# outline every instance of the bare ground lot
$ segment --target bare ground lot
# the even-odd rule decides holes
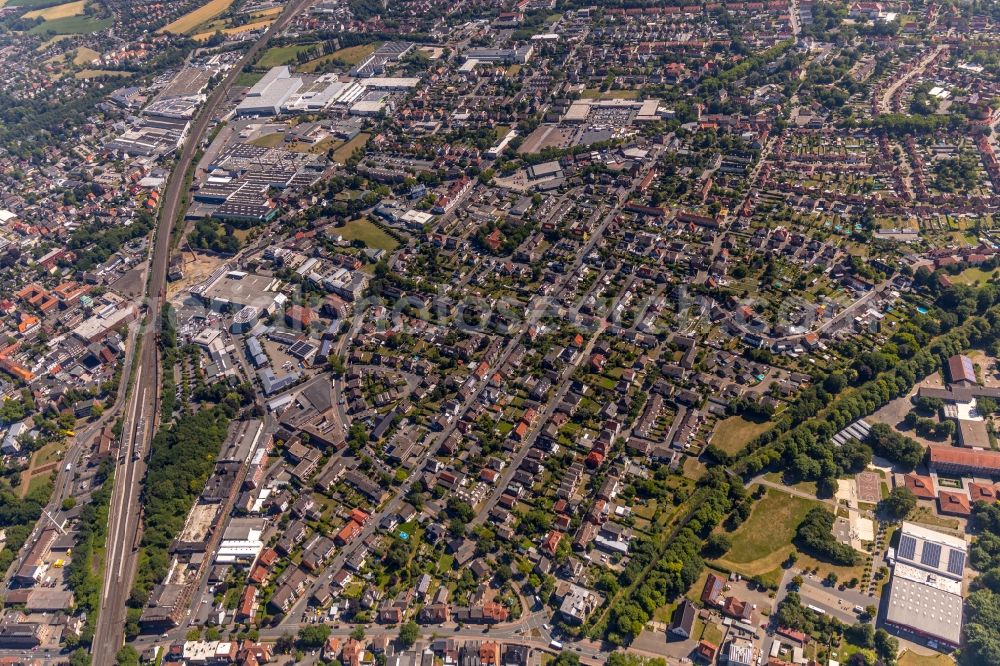
[[[562,128],[552,125],[542,125],[535,129],[524,141],[518,151],[522,154],[528,154],[540,152],[547,148],[567,148],[576,130],[569,128]]]

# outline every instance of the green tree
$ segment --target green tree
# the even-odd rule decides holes
[[[720,557],[730,550],[732,546],[732,541],[725,533],[713,533],[707,540],[705,545],[704,552],[707,557],[716,558]]]
[[[116,662],[117,666],[139,666],[139,654],[131,645],[123,645],[118,651],[116,655]]]
[[[84,648],[78,648],[69,656],[69,666],[91,666],[91,660],[90,655]]]
[[[298,634],[298,643],[301,647],[308,648],[316,648],[324,645],[331,632],[331,628],[325,624],[313,624],[300,628]]]
[[[400,626],[399,635],[399,641],[404,648],[408,648],[415,644],[416,641],[419,637],[419,628],[416,623],[412,621],[408,621]]]
[[[874,639],[874,647],[882,662],[887,666],[891,666],[896,663],[896,658],[899,648],[899,644],[897,639],[889,634],[885,629],[880,628],[875,632]]]
[[[917,499],[913,492],[908,488],[900,486],[893,489],[885,499],[881,501],[880,508],[887,514],[893,518],[899,520],[904,518],[916,507]]]

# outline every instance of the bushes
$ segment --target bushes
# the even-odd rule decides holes
[[[832,534],[832,529],[835,519],[834,514],[820,506],[810,510],[797,528],[795,540],[799,547],[812,553],[820,558],[842,566],[851,566],[855,564],[857,559],[857,553],[849,546],[838,542]]]

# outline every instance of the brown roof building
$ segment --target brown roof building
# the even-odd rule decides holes
[[[941,491],[938,497],[938,501],[939,511],[944,514],[963,516],[968,516],[971,512],[969,498],[965,493],[961,492]]]
[[[933,480],[927,476],[922,476],[914,473],[904,475],[904,485],[917,497],[921,499],[934,499],[936,495],[934,488]]]

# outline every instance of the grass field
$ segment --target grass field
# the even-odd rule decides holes
[[[81,15],[45,21],[29,30],[28,34],[43,35],[48,33],[65,35],[74,34],[85,34],[99,32],[111,26],[114,20],[110,17],[104,18],[98,18],[85,15]]]
[[[267,148],[273,148],[280,145],[284,138],[284,134],[279,132],[263,135],[252,140],[249,143],[255,146]]]
[[[954,659],[946,655],[938,654],[927,656],[918,654],[909,650],[905,650],[899,657],[897,661],[898,666],[951,666],[956,663]]]
[[[581,93],[581,97],[585,99],[637,99],[639,95],[639,90],[634,90],[613,89],[605,91],[601,91],[595,88],[587,88]]]
[[[89,79],[104,76],[126,76],[132,73],[131,72],[112,70],[84,69],[74,75],[76,79]]]
[[[976,267],[971,267],[964,270],[957,275],[948,277],[953,283],[969,285],[979,282],[985,284],[991,280],[993,272],[988,272]]]
[[[51,46],[63,40],[68,39],[72,37],[71,35],[56,35],[43,42],[38,46],[36,50],[40,52],[45,50]]]
[[[351,156],[356,149],[364,146],[370,137],[370,134],[364,133],[360,133],[337,148],[334,152],[333,157],[334,161],[341,163],[345,163]]]
[[[398,245],[397,241],[383,231],[376,225],[368,220],[360,219],[349,222],[343,227],[336,228],[333,233],[340,234],[346,240],[355,240],[362,241],[369,248],[393,251]]]
[[[766,496],[755,505],[750,517],[738,528],[729,535],[733,544],[732,549],[722,558],[715,560],[718,566],[741,573],[745,576],[761,576],[769,582],[776,584],[780,581],[782,573],[781,565],[790,553],[797,550],[792,543],[797,527],[810,509],[823,505],[820,501],[801,498],[769,487]],[[801,568],[818,568],[820,577],[830,572],[835,572],[842,581],[861,576],[863,571],[862,557],[858,558],[858,564],[853,567],[843,567],[821,562],[803,553],[798,553],[797,566]]]
[[[295,62],[298,54],[309,50],[317,46],[317,42],[305,44],[296,44],[285,46],[274,47],[267,49],[258,61],[257,66],[263,68],[268,68],[289,64]]]
[[[21,497],[26,497],[29,495],[39,493],[46,486],[53,486],[52,471],[36,474],[30,478],[30,480],[26,485],[23,481],[24,477],[22,474]]]
[[[15,7],[20,7],[26,9],[33,9],[60,4],[56,1],[52,0],[8,0],[4,3],[0,4],[0,7],[6,6]]]
[[[229,36],[236,35],[255,30],[265,28],[275,21],[274,17],[255,22],[245,24],[240,26],[222,29],[221,32],[225,35]],[[215,34],[215,30],[195,34],[192,38],[197,41],[207,41]]]
[[[76,49],[76,54],[73,61],[74,65],[83,65],[91,63],[100,57],[100,53],[88,47],[80,47]]]
[[[725,556],[725,561],[737,565],[755,564],[765,560],[768,564],[766,571],[779,564],[787,554],[797,527],[810,509],[820,505],[818,501],[808,500],[769,488],[766,496],[755,505],[749,518],[731,534],[733,547]],[[775,554],[782,554],[781,558],[771,565],[770,561]]]
[[[316,68],[325,63],[336,60],[344,63],[349,66],[356,65],[372,54],[381,44],[380,41],[375,43],[354,46],[341,49],[331,54],[319,57],[304,64],[301,68],[303,72],[313,72]]]
[[[65,18],[83,14],[88,0],[76,0],[76,1],[45,8],[30,11],[24,14],[24,18],[32,19],[39,17],[47,21]]]
[[[264,74],[263,72],[241,72],[234,81],[234,86],[243,86],[250,87],[257,83],[262,78]]]
[[[176,34],[183,34],[192,31],[200,25],[224,13],[231,5],[234,0],[209,0],[207,3],[183,15],[169,24],[160,28],[157,32],[170,32]]]
[[[710,443],[731,455],[738,453],[748,442],[767,430],[772,426],[770,421],[755,422],[740,416],[733,416],[720,421],[717,425]]]

